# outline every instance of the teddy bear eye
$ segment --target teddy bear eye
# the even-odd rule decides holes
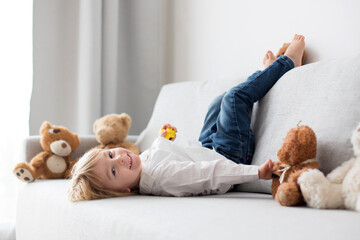
[[[109,156],[112,160],[113,156],[112,152],[109,152]]]
[[[61,131],[60,129],[49,129],[48,132],[51,133],[57,133]]]

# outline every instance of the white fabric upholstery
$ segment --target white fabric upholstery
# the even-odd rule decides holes
[[[192,197],[184,198],[166,197],[136,196],[71,203],[67,199],[66,192],[68,185],[68,180],[45,180],[28,184],[24,186],[19,197],[17,221],[17,240],[30,240],[49,239],[53,240],[76,239],[96,240],[103,239],[109,240],[116,239],[149,240],[154,239],[159,240],[208,239],[283,239],[288,238],[293,240],[316,239],[358,239],[360,232],[358,225],[360,221],[360,214],[355,212],[340,210],[319,210],[302,207],[282,207],[267,194],[243,193],[229,193],[225,195],[216,195],[205,197]]]
[[[298,123],[311,126],[318,137],[318,159],[321,170],[327,173],[344,161],[348,160],[352,155],[350,140],[351,133],[360,120],[360,65],[360,54],[344,58],[310,64],[294,69],[285,74],[262,100],[255,104],[253,111],[253,128],[256,144],[256,149],[252,164],[259,165],[269,158],[277,162],[277,152],[280,147],[287,132],[291,128],[296,127]],[[179,130],[179,137],[197,139],[199,135],[209,103],[215,97],[246,78],[222,82],[193,82],[165,85],[160,93],[151,118],[146,128],[141,134],[137,143],[142,151],[148,148],[157,135],[162,124],[168,122],[174,124]],[[270,181],[258,181],[239,185],[236,189],[240,191],[261,192],[270,193]]]
[[[0,239],[3,240],[14,240],[16,239],[15,230],[15,221],[11,220],[7,220],[9,221],[0,221]]]

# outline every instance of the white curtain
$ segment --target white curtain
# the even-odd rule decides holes
[[[12,170],[17,162],[23,161],[23,153],[22,145],[26,136],[28,136],[29,107],[32,81],[32,1],[26,0],[14,0],[12,1],[0,1],[0,27],[1,31],[0,44],[0,80],[1,84],[0,91],[0,105],[1,113],[0,124],[1,128],[0,147],[1,158],[0,161],[0,239],[5,239],[13,229],[9,228],[9,221],[14,221],[15,217],[15,212],[17,189],[19,182],[12,172]]]
[[[163,84],[170,81],[165,79],[166,57],[164,50],[166,46],[166,15],[167,1],[159,0],[138,0],[132,1],[122,0],[34,0],[34,88],[31,101],[30,128],[30,134],[37,134],[42,121],[46,120],[52,123],[68,127],[71,131],[81,134],[92,134],[92,124],[98,118],[106,114],[126,112],[132,117],[133,121],[130,134],[138,134],[145,127],[160,89]]]
[[[82,134],[92,134],[92,124],[98,118],[106,114],[126,112],[132,117],[133,123],[129,134],[138,134],[145,128],[150,116],[157,96],[162,85],[166,83],[185,81],[219,80],[243,76],[245,67],[254,64],[250,61],[240,64],[233,51],[243,36],[238,34],[238,38],[230,42],[234,45],[229,45],[229,34],[233,32],[230,24],[239,24],[228,17],[228,2],[236,5],[237,1],[223,0],[50,0],[34,0],[34,88],[31,101],[30,134],[37,134],[43,120],[68,127],[72,131]],[[254,51],[244,46],[238,51]]]

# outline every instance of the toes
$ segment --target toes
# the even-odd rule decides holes
[[[272,51],[267,51],[265,55],[265,59],[269,59],[270,58],[269,53]]]
[[[293,40],[295,40],[300,41],[304,39],[304,36],[299,34],[295,34]]]
[[[276,58],[273,52],[272,51],[268,51],[268,54],[269,58],[274,59]]]
[[[268,50],[270,51],[267,51],[265,55],[264,60],[269,60],[267,59],[275,58],[275,57],[272,51]]]
[[[268,53],[266,53],[263,59],[263,64],[267,64],[266,63],[269,58]]]

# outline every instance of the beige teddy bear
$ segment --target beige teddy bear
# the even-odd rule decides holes
[[[360,211],[360,132],[360,123],[352,134],[351,142],[352,142],[354,153],[354,157],[336,168],[325,177],[321,171],[315,169],[307,171],[301,174],[298,181],[305,200],[308,206],[315,208],[344,208],[352,210]]]
[[[129,141],[125,140],[128,134],[131,124],[131,119],[129,115],[125,113],[120,114],[110,114],[96,120],[93,125],[93,130],[96,136],[96,140],[101,144],[97,146],[98,148],[107,149],[120,147],[128,149],[136,154],[140,154],[139,148],[133,143]]]

